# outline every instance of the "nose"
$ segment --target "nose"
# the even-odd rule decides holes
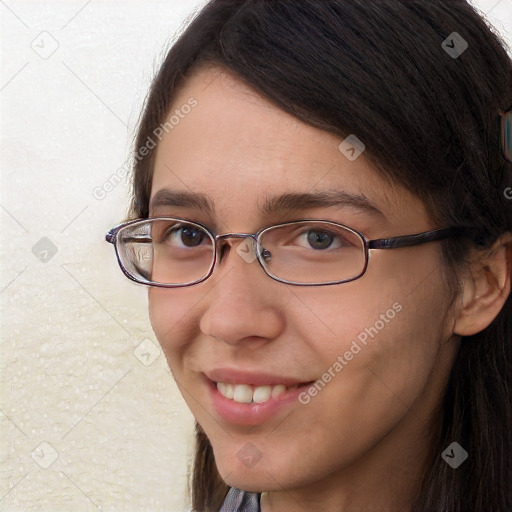
[[[250,347],[255,348],[279,336],[285,327],[284,315],[279,297],[284,291],[275,290],[279,284],[268,277],[255,259],[245,258],[233,248],[240,245],[249,236],[255,241],[254,235],[238,234],[223,237],[218,248],[218,258],[214,273],[209,279],[211,290],[205,298],[200,324],[200,329],[205,335],[222,340],[226,343],[234,345],[250,341]],[[227,240],[232,237],[236,240]]]

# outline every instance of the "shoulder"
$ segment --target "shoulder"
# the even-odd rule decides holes
[[[221,507],[218,512],[260,512],[260,494],[247,492],[231,487]]]

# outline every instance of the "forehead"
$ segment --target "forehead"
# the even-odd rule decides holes
[[[424,213],[421,202],[406,190],[394,187],[381,178],[362,155],[352,162],[339,151],[341,138],[306,124],[270,103],[249,87],[228,73],[215,68],[200,70],[188,79],[175,98],[166,120],[173,116],[173,126],[157,145],[151,195],[152,199],[163,189],[207,195],[221,217],[253,217],[262,213],[269,198],[282,194],[334,190],[364,198],[391,219],[396,211],[410,210],[416,215]],[[183,107],[190,104],[196,105],[191,109]]]
[[[157,162],[164,152],[179,151],[179,161],[198,162],[219,167],[215,170],[219,173],[227,167],[236,167],[238,176],[255,178],[251,171],[257,166],[259,176],[271,177],[274,183],[281,177],[288,177],[300,173],[302,178],[306,179],[305,171],[313,166],[312,174],[320,178],[322,169],[326,173],[339,143],[337,138],[307,125],[270,103],[232,75],[216,68],[210,68],[196,73],[186,81],[173,103],[169,115],[178,112],[193,97],[198,105],[176,125],[168,135],[164,137],[157,150]]]

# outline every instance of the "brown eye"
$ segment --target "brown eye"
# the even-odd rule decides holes
[[[184,228],[180,229],[181,233],[181,240],[186,246],[190,247],[194,247],[200,244],[204,238],[205,234],[200,230],[196,228],[190,227],[188,228]]]
[[[172,244],[176,244],[178,245],[182,244],[186,247],[196,247],[201,244],[205,237],[205,233],[200,229],[193,226],[182,227],[177,228],[173,228],[167,231],[167,233],[162,237],[162,241],[168,242]]]
[[[207,235],[203,230],[198,227],[191,225],[182,225],[175,225],[168,229],[162,236],[160,240],[162,243],[166,243],[178,247],[196,247],[200,245]]]

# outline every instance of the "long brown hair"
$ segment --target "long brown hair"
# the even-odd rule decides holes
[[[500,155],[498,115],[512,104],[512,65],[503,43],[466,0],[212,0],[200,11],[168,53],[152,85],[139,126],[135,147],[136,155],[167,116],[177,90],[193,70],[210,64],[229,70],[276,105],[306,123],[342,137],[354,132],[365,143],[367,155],[382,175],[405,187],[423,200],[438,225],[470,225],[485,231],[487,246],[501,234],[512,229],[512,202],[503,192],[512,185],[511,167]],[[499,315],[488,328],[474,336],[464,338],[452,369],[442,408],[442,422],[413,512],[508,512],[512,509],[510,461],[512,300],[510,295]],[[193,509],[200,511],[217,511],[228,489],[217,472],[212,447],[200,426],[196,424],[196,451],[191,487]],[[131,217],[143,218],[149,216],[153,153],[135,161]],[[460,239],[443,241],[444,268],[455,297],[458,268],[462,265],[471,244]],[[455,440],[469,453],[469,461],[453,471],[441,458],[442,451]],[[441,44],[456,31],[469,45],[461,55],[450,55]]]

